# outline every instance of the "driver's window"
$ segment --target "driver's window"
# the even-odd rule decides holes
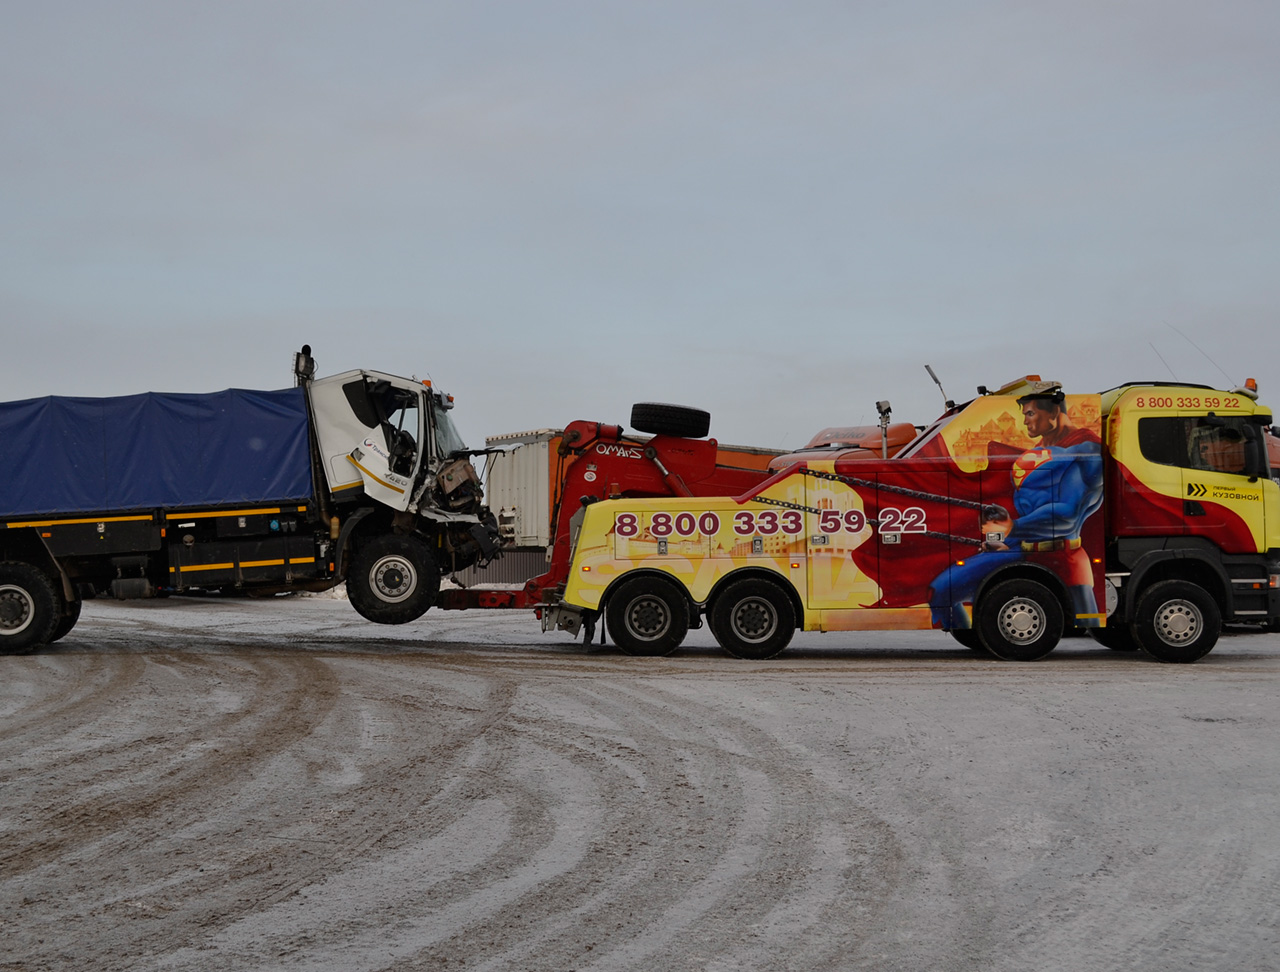
[[[388,396],[387,419],[383,426],[392,460],[392,471],[405,476],[412,474],[418,449],[417,444],[419,429],[419,396],[415,393],[400,389],[392,389]]]
[[[1242,418],[1236,416],[1218,417],[1211,416],[1171,417],[1144,417],[1139,420],[1139,442],[1142,453],[1149,461],[1191,469],[1238,475],[1253,475],[1259,445],[1256,431]]]
[[[1201,426],[1192,430],[1191,451],[1191,463],[1195,468],[1226,473],[1241,474],[1247,471],[1244,434],[1238,428]]]

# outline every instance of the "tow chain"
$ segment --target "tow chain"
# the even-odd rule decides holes
[[[990,514],[1008,516],[1007,511],[996,504],[985,504],[974,501],[942,496],[908,488],[870,481],[817,470],[801,469],[798,473],[818,479],[840,482],[846,485],[876,489],[916,499],[945,503]],[[821,515],[825,510],[802,504],[759,496],[755,496],[748,501],[776,507]],[[979,546],[984,544],[984,540],[927,530],[911,534]],[[867,517],[867,522],[878,527],[880,522],[877,518]]]

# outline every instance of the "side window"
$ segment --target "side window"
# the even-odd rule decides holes
[[[407,476],[412,474],[418,450],[419,416],[419,394],[401,389],[391,389],[386,392],[382,407],[386,418],[382,425],[392,460],[391,467],[394,472]]]
[[[1194,468],[1210,471],[1238,474],[1247,472],[1247,464],[1244,433],[1241,429],[1228,426],[1214,427],[1197,425],[1191,429],[1190,457]]]
[[[1154,463],[1192,469],[1239,475],[1251,475],[1257,463],[1255,458],[1260,446],[1255,429],[1239,417],[1196,416],[1192,417],[1146,417],[1138,420],[1139,446],[1144,457]]]
[[[1139,445],[1143,457],[1154,463],[1182,467],[1188,467],[1186,420],[1178,417],[1145,417],[1139,419],[1138,428]]]
[[[372,400],[369,393],[369,387],[372,383],[361,378],[342,384],[342,390],[353,413],[359,421],[367,427],[373,429],[378,428],[379,420]]]
[[[418,439],[420,427],[420,394],[412,390],[394,387],[385,379],[362,378],[343,384],[342,389],[353,414],[367,428],[380,430],[391,458],[391,471],[407,476],[412,474],[418,451]]]

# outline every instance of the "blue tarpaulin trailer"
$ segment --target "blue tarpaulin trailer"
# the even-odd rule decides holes
[[[149,393],[114,398],[48,397],[0,404],[0,518],[305,501],[313,495],[307,409],[302,387],[275,391],[233,389],[207,394]]]

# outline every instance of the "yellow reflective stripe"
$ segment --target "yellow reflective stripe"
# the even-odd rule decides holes
[[[359,469],[368,476],[376,481],[381,485],[403,495],[405,490],[395,486],[385,481],[369,470],[364,467],[352,457],[346,457]]]
[[[180,513],[167,513],[165,518],[169,520],[182,519],[192,519],[209,518],[225,516],[237,516],[258,515],[279,514],[287,511],[282,508],[270,508],[246,509]],[[306,507],[300,506],[297,511],[304,512]]]
[[[185,572],[224,569],[232,569],[237,565],[233,563],[181,566],[180,568],[170,567],[170,573],[176,573],[179,569]],[[272,560],[252,561],[243,561],[238,565],[242,568],[247,568],[273,566],[282,566],[287,562],[281,558]],[[315,563],[315,557],[309,558],[292,558],[288,560],[288,564],[296,564]]]
[[[1106,613],[1090,613],[1088,614],[1077,614],[1074,616],[1078,619],[1102,619],[1106,617]]]
[[[150,514],[146,515],[140,515],[116,517],[94,517],[90,518],[34,521],[12,522],[5,524],[9,528],[39,527],[77,524],[119,522],[149,521],[154,518]]]
[[[331,492],[335,492],[353,488],[363,485],[361,480],[357,480],[353,482],[331,487]]]

